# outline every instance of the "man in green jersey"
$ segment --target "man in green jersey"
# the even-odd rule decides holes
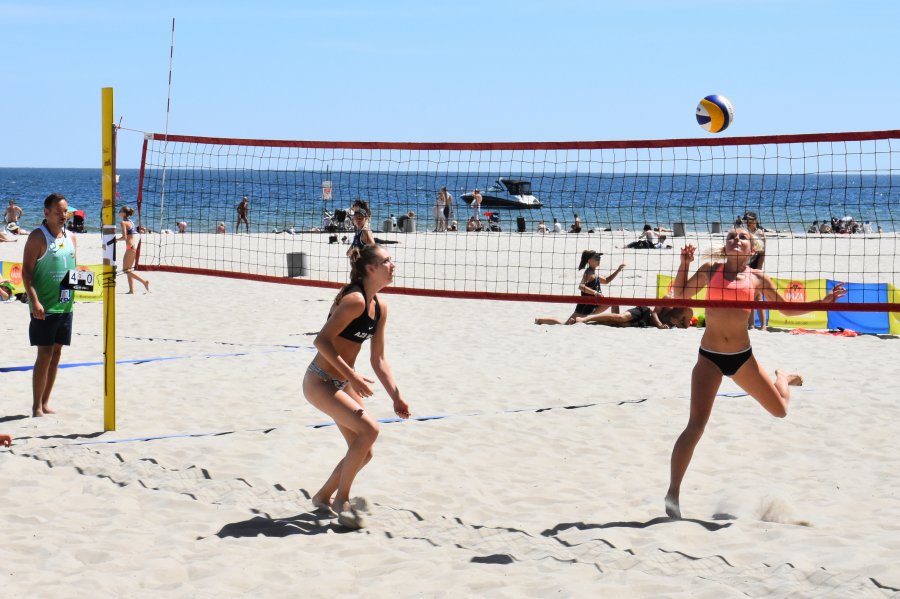
[[[37,357],[33,372],[33,417],[55,413],[47,406],[55,379],[63,346],[71,343],[74,292],[68,284],[69,272],[76,270],[76,252],[75,237],[64,228],[69,204],[63,195],[53,192],[44,201],[45,219],[40,227],[30,233],[24,248],[22,275],[31,313],[29,332],[31,346],[37,346]]]

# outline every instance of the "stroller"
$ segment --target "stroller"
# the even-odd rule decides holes
[[[85,213],[81,210],[76,210],[73,214],[71,220],[67,223],[66,228],[70,231],[78,233],[86,233],[85,220]]]
[[[327,210],[323,210],[323,228],[328,232],[339,232],[350,231],[354,228],[347,218],[347,211],[342,209],[336,209],[333,214]]]
[[[487,231],[501,232],[501,223],[500,225],[501,218],[499,214],[495,212],[484,212],[484,216],[487,217],[487,226],[485,227]]]

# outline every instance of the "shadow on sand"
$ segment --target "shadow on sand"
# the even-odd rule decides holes
[[[335,518],[329,518],[320,512],[306,512],[286,518],[272,518],[265,516],[256,516],[247,520],[227,524],[215,535],[221,538],[242,538],[262,536],[280,538],[295,535],[317,535],[326,533],[330,531],[340,534],[354,531],[339,524]]]

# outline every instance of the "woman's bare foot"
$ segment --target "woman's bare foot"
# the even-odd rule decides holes
[[[144,281],[145,292],[148,293],[150,293],[150,282],[148,281]]]
[[[330,502],[330,498],[323,499],[317,495],[316,495],[311,498],[311,501],[316,511],[324,512],[333,517],[337,515],[332,508]]]
[[[348,511],[352,510],[352,505],[348,499],[340,500],[337,497],[331,502],[330,506],[333,511],[338,514],[344,511]]]
[[[665,509],[667,514],[670,518],[677,519],[681,519],[681,516],[679,500],[667,495],[665,498]]]
[[[803,386],[803,381],[802,376],[797,373],[785,373],[783,370],[775,369],[776,378],[784,378],[789,386]]]
[[[364,517],[360,513],[350,510],[352,511],[344,511],[339,514],[338,519],[339,524],[347,528],[354,530],[358,530],[366,527],[366,522]]]

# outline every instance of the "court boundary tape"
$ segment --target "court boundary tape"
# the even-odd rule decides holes
[[[422,416],[412,416],[407,419],[393,417],[378,419],[377,423],[386,424],[409,422],[422,422],[460,418],[532,412],[537,414],[554,410],[570,410],[581,409],[599,406],[620,406],[628,404],[640,404],[646,402],[649,398],[640,398],[632,400],[619,400],[603,402],[593,402],[584,404],[518,408],[489,412],[476,412],[453,414],[441,414]],[[58,445],[46,446],[41,449],[49,449],[68,446],[76,446],[114,444],[134,442],[144,442],[182,438],[193,438],[222,436],[239,433],[258,432],[269,434],[280,427],[271,426],[250,429],[153,435],[115,439],[82,441]],[[320,429],[336,426],[335,421],[303,424],[303,428]],[[742,397],[750,395],[742,391],[717,393],[717,397]],[[23,440],[38,439],[41,437],[18,437]],[[804,391],[815,391],[810,388]]]
[[[313,347],[296,346],[298,347],[287,347],[262,351],[248,351],[224,353],[211,353],[196,355],[183,355],[164,357],[145,358],[121,360],[116,361],[116,365],[125,364],[140,364],[153,362],[200,358],[233,357],[258,354],[279,353],[293,353],[301,350],[314,351]],[[80,362],[59,364],[58,369],[97,366],[101,366],[105,363],[102,361],[92,361],[88,362]],[[25,372],[33,370],[34,365],[27,365],[25,366],[0,367],[0,373],[9,372]]]
[[[633,400],[623,400],[573,405],[563,405],[544,407],[519,408],[490,412],[477,412],[456,414],[413,416],[407,419],[396,417],[379,419],[378,423],[389,424],[411,421],[418,422],[478,416],[484,416],[528,412],[541,413],[553,410],[567,410],[580,409],[604,405],[612,405],[639,404],[645,402],[647,397]],[[116,439],[82,441],[42,447],[48,449],[70,446],[98,445],[161,440],[183,438],[224,436],[237,433],[254,432],[261,432],[265,435],[278,429],[278,427],[262,427],[260,428],[188,433],[153,435]],[[304,428],[318,429],[336,426],[334,422],[303,424]],[[41,437],[19,437],[20,440],[38,439]]]

